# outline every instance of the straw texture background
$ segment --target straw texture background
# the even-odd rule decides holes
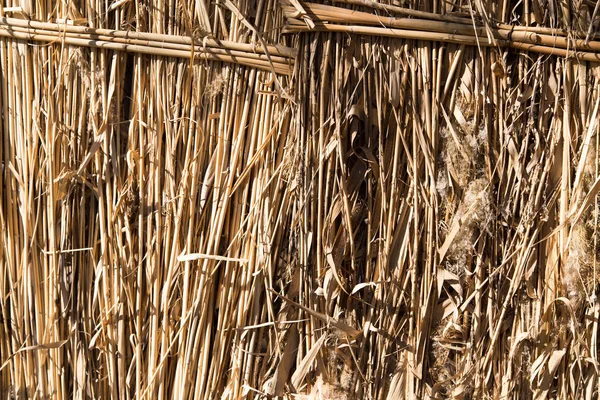
[[[271,0],[110,0],[4,0],[0,5],[0,397],[8,399],[235,399],[566,398],[597,398],[600,301],[596,296],[600,268],[599,173],[600,38],[596,37],[600,1],[510,0],[414,0],[378,3],[364,0],[312,3]]]

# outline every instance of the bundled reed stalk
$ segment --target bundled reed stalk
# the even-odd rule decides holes
[[[392,4],[367,0],[337,0],[333,4],[268,0],[171,1],[147,0],[90,1],[6,0],[0,3],[0,397],[10,399],[43,398],[71,399],[214,399],[597,398],[600,386],[598,372],[600,169],[599,110],[600,106],[599,19],[597,2],[410,0]]]

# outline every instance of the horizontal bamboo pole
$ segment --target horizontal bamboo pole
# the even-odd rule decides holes
[[[485,37],[486,29],[481,26],[474,27],[472,22],[462,23],[444,21],[428,20],[421,18],[404,18],[388,17],[344,8],[311,3],[306,3],[305,8],[322,22],[341,23],[380,26],[393,28],[474,36]],[[580,50],[600,50],[600,42],[590,42],[586,44],[584,40],[578,39],[570,39],[563,37],[558,37],[544,33],[538,33],[531,30],[509,28],[489,27],[497,40],[523,41],[528,43],[566,48],[576,48]],[[284,6],[284,10],[288,15],[293,17],[295,11],[292,7]]]
[[[4,17],[0,19],[0,36],[22,40],[29,40],[45,42],[59,42],[75,46],[110,49],[111,50],[178,58],[189,58],[193,56],[195,60],[209,60],[233,63],[269,71],[274,71],[278,74],[288,75],[292,73],[295,50],[287,47],[277,45],[259,46],[248,44],[214,40],[206,38],[201,41],[192,41],[191,37],[92,28],[62,24],[24,20]]]
[[[361,6],[383,11],[389,14],[399,15],[431,20],[464,23],[472,25],[472,19],[446,14],[440,14],[410,9],[403,7],[379,3],[372,0],[333,0],[334,3],[340,3]],[[586,36],[586,32],[576,32],[568,30],[539,26],[529,26],[511,25],[502,23],[498,23],[495,27],[501,29],[516,31],[526,31],[546,35],[567,37],[568,36]],[[598,34],[589,36],[592,38],[599,38]]]
[[[58,33],[54,31],[38,29],[17,27],[11,27],[12,32],[29,33],[36,35],[56,37],[56,41],[60,41],[64,38],[90,40],[141,46],[160,49],[182,51],[188,53],[192,51],[192,45],[136,39],[127,39],[95,34],[87,34],[67,32],[62,32]],[[197,45],[193,47],[195,57],[203,53],[222,55],[247,59],[261,60],[269,62],[266,54],[215,47],[205,47]],[[286,65],[290,64],[290,58],[281,56],[277,56],[271,55],[271,60],[275,63]],[[0,30],[2,26],[0,23]]]
[[[345,8],[312,3],[303,3],[304,8],[306,9],[310,17],[323,22],[369,25],[402,29],[460,34],[473,35],[474,29],[472,24],[430,20],[426,20],[419,18],[403,18],[384,16],[374,14]],[[283,6],[283,9],[286,14],[291,16],[296,10],[288,6]],[[485,35],[485,28],[479,27],[476,32],[480,35]]]
[[[415,18],[406,18],[384,17],[368,13],[343,8],[310,3],[306,3],[304,7],[315,24],[315,29],[310,29],[298,19],[298,12],[292,7],[284,5],[283,9],[288,19],[288,23],[284,31],[287,33],[302,32],[313,30],[350,33],[419,40],[426,40],[468,45],[489,46],[493,45],[487,39],[485,27],[475,27],[471,24],[433,20],[426,20]],[[518,30],[493,27],[489,28],[498,45],[545,54],[556,55],[588,61],[599,61],[600,41],[591,41],[587,43],[581,39],[571,39],[561,36],[556,36],[519,29]],[[351,0],[349,1],[361,3],[368,0]]]
[[[182,36],[152,33],[143,32],[93,28],[82,26],[40,21],[26,20],[16,18],[0,17],[0,25],[49,30],[60,32],[68,32],[94,35],[103,35],[118,38],[140,40],[145,40],[169,43],[190,44],[194,43],[206,47],[211,47],[259,53],[264,53],[265,49],[259,45],[220,40],[216,40],[209,38],[203,38],[200,40],[194,40],[189,36]],[[266,50],[272,56],[279,56],[295,58],[298,50],[280,45],[267,45]]]
[[[30,32],[22,32],[0,28],[0,37],[4,37],[22,40],[29,40],[45,42],[58,42],[74,46],[97,48],[142,54],[168,57],[185,58],[189,59],[192,55],[192,51],[186,51],[130,44],[116,43],[111,41],[95,40],[91,38],[83,39],[65,36],[45,35],[37,34]],[[272,69],[269,62],[251,58],[220,54],[209,52],[193,53],[195,60],[217,61],[237,64],[269,71],[273,70],[278,74],[289,75],[292,71],[291,67],[280,63],[273,63]]]
[[[565,49],[554,47],[544,46],[525,43],[511,42],[510,47],[521,50],[529,51],[544,54],[563,57],[583,61],[596,62],[600,62],[600,54],[591,52],[587,52],[572,50]]]
[[[374,36],[391,37],[416,40],[435,41],[466,45],[477,45],[477,39],[472,36],[447,33],[431,32],[403,29],[374,27],[357,25],[347,25],[324,23],[315,21],[315,29],[310,29],[300,20],[290,19],[283,33],[291,33],[317,31],[334,32]],[[481,41],[480,46],[492,46],[486,41]]]

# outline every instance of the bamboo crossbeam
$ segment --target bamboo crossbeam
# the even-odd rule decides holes
[[[265,48],[251,44],[215,40],[206,38],[201,41],[193,41],[191,37],[104,29],[100,29],[47,22],[34,21],[2,17],[0,21],[0,36],[22,40],[31,40],[49,43],[56,42],[76,46],[107,49],[142,54],[181,58],[189,58],[193,56],[195,60],[219,61],[247,66],[269,71],[273,70],[279,74],[291,74],[295,53],[294,49],[278,45],[270,45]],[[267,52],[271,59],[272,66],[268,59]]]
[[[384,11],[387,14],[411,17],[428,20],[452,22],[467,24],[472,25],[472,19],[449,14],[440,14],[410,9],[403,7],[379,3],[372,0],[333,0],[334,3],[353,5],[372,8],[372,9]],[[554,36],[561,36],[565,37],[574,32],[562,29],[539,26],[528,26],[512,25],[501,23],[497,23],[495,27],[515,31],[524,31]],[[579,32],[580,36],[586,35],[586,32]],[[597,34],[589,37],[597,37]]]
[[[447,33],[421,31],[406,29],[386,28],[357,25],[345,25],[319,22],[315,21],[315,29],[308,29],[301,21],[289,19],[285,32],[290,33],[317,31],[344,33],[373,36],[377,36],[406,39],[432,41],[468,45],[477,45],[476,39],[472,36]],[[482,41],[481,46],[491,46]]]
[[[357,34],[418,40],[436,41],[457,44],[488,47],[494,45],[487,40],[486,29],[482,26],[475,26],[471,23],[460,23],[459,19],[447,20],[436,20],[417,18],[402,18],[376,15],[371,13],[312,3],[303,4],[309,16],[315,22],[315,27],[311,29],[299,19],[297,9],[283,4],[283,9],[288,19],[284,32],[291,33],[314,31],[340,32]],[[578,59],[586,61],[600,61],[600,41],[591,41],[586,43],[584,39],[575,39],[538,32],[549,32],[545,29],[537,32],[522,29],[509,29],[507,25],[490,28],[497,45],[538,53]],[[369,0],[342,0],[354,4],[359,4]],[[428,15],[432,13],[421,13]]]

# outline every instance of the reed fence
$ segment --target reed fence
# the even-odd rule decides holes
[[[8,399],[286,399],[598,398],[600,386],[598,356],[600,305],[598,290],[600,251],[600,141],[598,133],[600,98],[600,0],[397,0],[336,0],[318,3],[298,0],[60,0],[2,0],[0,8],[0,397]]]

